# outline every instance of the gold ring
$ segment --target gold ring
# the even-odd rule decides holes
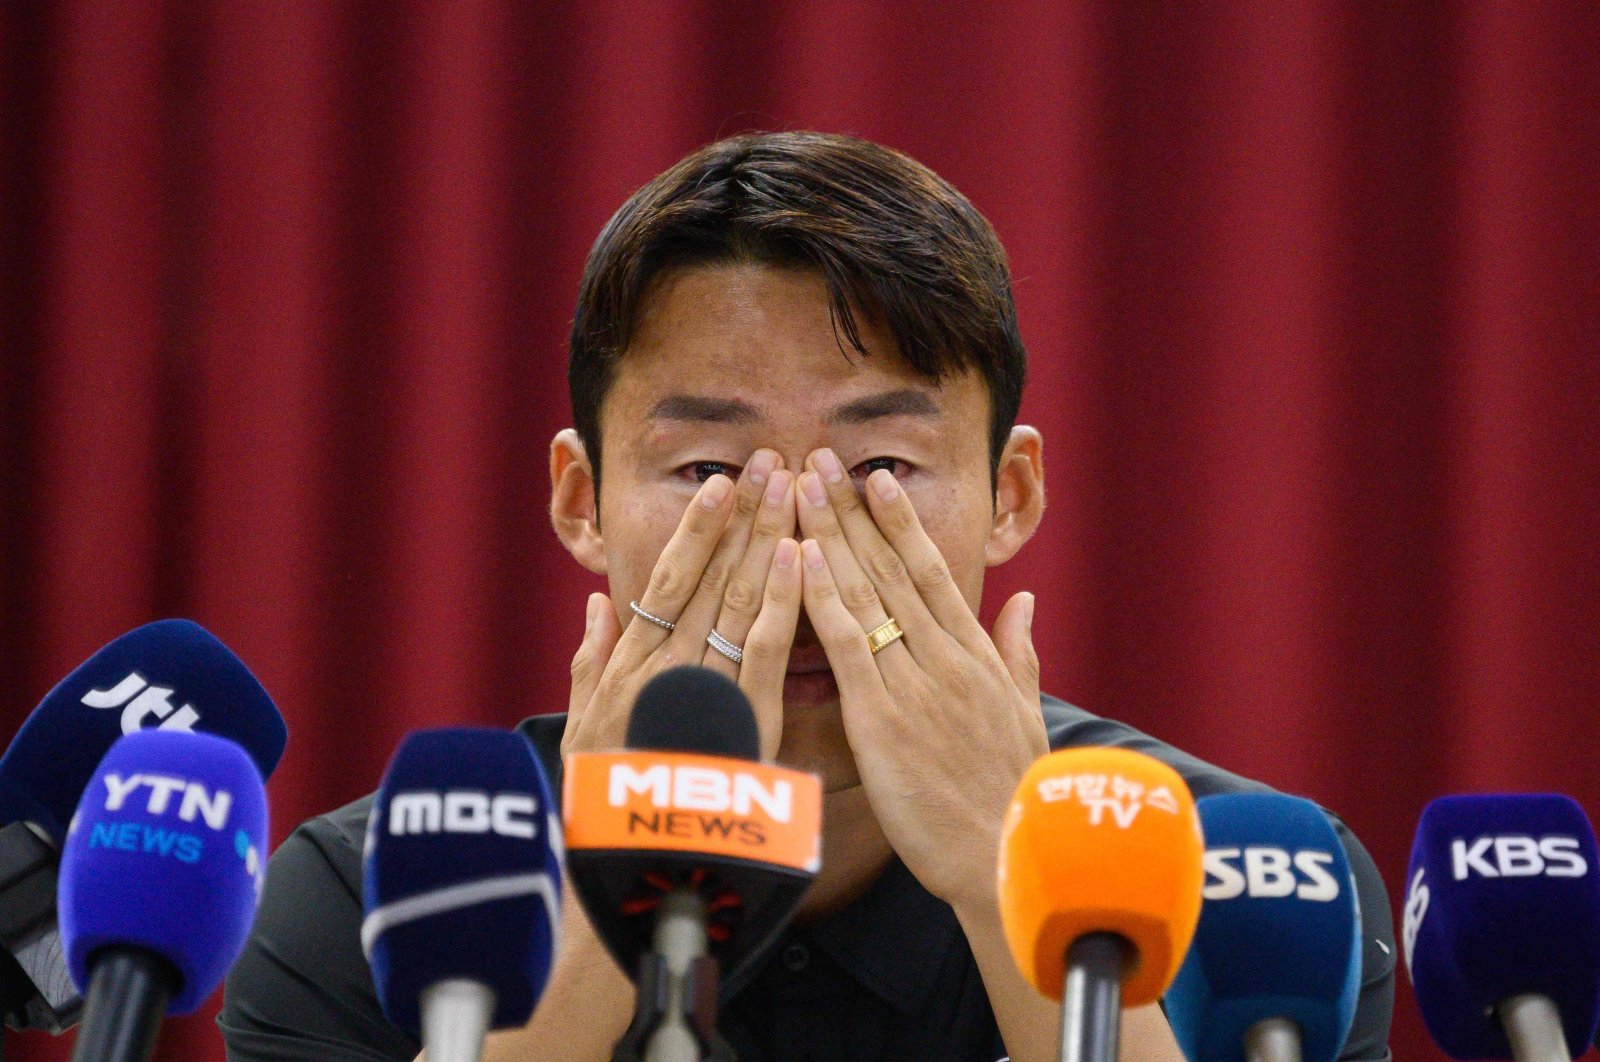
[[[872,654],[876,655],[880,651],[904,636],[904,632],[895,619],[891,617],[884,623],[870,632],[866,635]]]

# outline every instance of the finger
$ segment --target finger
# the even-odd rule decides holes
[[[941,553],[926,533],[906,493],[888,470],[878,469],[868,477],[866,495],[869,508],[879,529],[901,559],[918,594],[941,627],[970,649],[978,649],[988,639],[957,585]]]
[[[765,584],[761,609],[744,642],[744,655],[737,681],[752,703],[756,715],[763,759],[770,760],[776,755],[781,738],[783,722],[783,689],[787,665],[797,626],[803,591],[799,545],[794,539],[785,537],[776,545]]]
[[[800,475],[797,506],[799,523],[807,541],[814,543],[825,558],[834,592],[844,609],[855,619],[865,647],[865,632],[876,629],[888,620],[889,615],[873,583],[860,566],[845,536],[820,475],[812,470]],[[880,651],[876,658],[880,666],[897,667],[912,662],[904,638]],[[920,648],[926,650],[934,632],[923,624]]]
[[[644,610],[671,623],[676,623],[694,592],[728,518],[734,484],[726,475],[716,474],[708,478],[687,507],[678,527],[657,561],[639,605]],[[639,616],[631,616],[618,646],[618,652],[627,666],[634,667],[668,639],[670,631]]]
[[[1031,635],[1035,599],[1033,593],[1021,592],[1009,599],[997,616],[993,629],[993,642],[1014,683],[1029,705],[1038,705],[1040,687],[1040,667],[1039,660]]]
[[[700,574],[692,596],[679,615],[676,628],[664,648],[681,660],[694,660],[705,649],[707,636],[717,618],[729,580],[744,558],[753,532],[753,526],[762,510],[764,493],[781,459],[775,451],[762,449],[751,455],[735,486],[728,522]]]
[[[803,578],[803,604],[839,686],[843,705],[854,705],[871,712],[884,706],[888,699],[884,678],[875,662],[859,622],[841,599],[839,589],[825,553],[815,540],[807,539],[801,543]]]
[[[828,448],[812,453],[809,463],[822,478],[829,502],[857,566],[874,587],[888,614],[893,616],[907,634],[911,652],[944,652],[947,647],[943,638],[937,638],[938,623],[912,582],[905,564],[875,523],[873,516],[837,456]],[[846,579],[845,573],[839,572],[840,580]]]
[[[589,705],[621,634],[621,628],[610,599],[603,593],[592,593],[587,600],[584,635],[571,664],[571,683],[568,714],[563,737],[563,749],[569,744],[569,737],[576,738],[584,722]]]
[[[781,540],[794,535],[793,475],[781,470],[773,473],[762,499],[761,507],[743,559],[726,586],[714,628],[735,644],[743,645],[764,605],[764,590],[775,552]]]

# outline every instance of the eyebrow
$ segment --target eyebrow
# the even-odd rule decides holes
[[[650,407],[646,414],[649,419],[741,425],[753,424],[766,419],[759,408],[740,399],[684,394],[673,394],[661,398]],[[822,419],[827,424],[859,425],[882,418],[899,415],[935,418],[942,414],[937,404],[924,392],[908,387],[858,398],[829,410]]]
[[[863,397],[834,408],[823,417],[824,423],[858,425],[881,418],[900,415],[937,418],[942,413],[936,403],[924,392],[908,388],[904,388]]]
[[[649,408],[646,417],[654,419],[734,424],[749,424],[764,419],[757,407],[741,400],[682,394],[673,394],[660,399]]]

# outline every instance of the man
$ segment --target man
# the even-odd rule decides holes
[[[700,663],[734,678],[754,703],[764,756],[821,775],[825,791],[823,868],[787,935],[746,978],[724,986],[723,1031],[743,1059],[1050,1059],[1060,1018],[1015,971],[998,922],[994,869],[1001,818],[1024,768],[1053,746],[1118,745],[1144,750],[1178,767],[1197,794],[1257,787],[1123,726],[1040,696],[1030,593],[1015,595],[987,633],[976,620],[985,570],[1017,554],[1044,511],[1040,433],[1015,423],[1025,369],[1003,249],[988,223],[948,184],[906,156],[850,137],[795,133],[730,138],[696,152],[634,194],[600,234],[585,270],[572,332],[569,380],[576,424],[552,442],[553,526],[576,560],[609,580],[610,595],[593,594],[573,666],[569,713],[522,724],[553,774],[567,752],[620,748],[634,696],[648,677],[673,664]],[[256,935],[229,982],[222,1023],[233,1059],[407,1059],[419,1046],[383,1021],[358,947],[360,846],[369,800],[304,825],[275,855]],[[606,955],[569,890],[563,943],[549,986],[529,1027],[490,1037],[487,1059],[605,1059],[632,1012],[632,987]],[[1387,1059],[1394,953],[1387,898],[1368,855],[1345,830],[1366,924],[1364,993],[1345,1059]],[[1127,1014],[1122,1057],[1152,1062],[1181,1059],[1158,1007]]]

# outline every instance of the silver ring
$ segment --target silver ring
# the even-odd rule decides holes
[[[661,618],[643,609],[637,601],[630,601],[630,608],[638,616],[670,632],[675,630],[676,624]]]
[[[716,651],[735,664],[741,664],[743,652],[741,648],[730,641],[713,628],[707,638],[707,642]]]

